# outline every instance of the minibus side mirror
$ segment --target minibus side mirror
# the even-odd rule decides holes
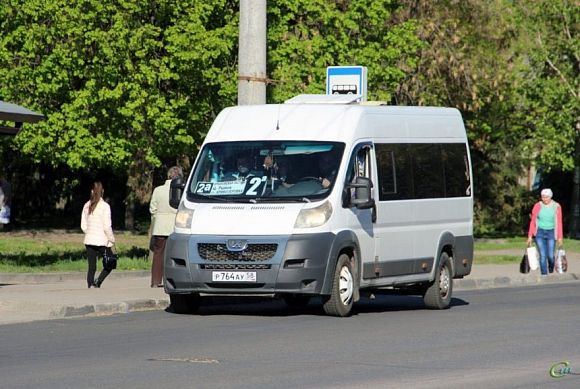
[[[185,181],[180,177],[172,179],[170,186],[170,190],[169,203],[171,207],[177,209],[181,200],[185,186]]]
[[[371,190],[373,186],[372,181],[368,178],[359,176],[355,178],[355,182],[348,185],[348,189],[355,189],[355,194],[354,199],[350,200],[351,205],[352,205],[359,209],[368,209],[373,207],[375,203],[371,196]]]

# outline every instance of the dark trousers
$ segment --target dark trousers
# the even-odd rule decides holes
[[[89,288],[95,284],[94,277],[96,272],[97,264],[97,259],[101,258],[106,248],[105,246],[101,246],[85,245],[87,251],[88,263],[87,283]],[[111,270],[103,269],[100,274],[96,282],[96,284],[100,286],[107,276],[110,274]]]
[[[164,266],[164,255],[167,237],[165,236],[152,236],[152,243],[151,247],[153,252],[152,266],[151,271],[151,286],[155,287],[163,284]]]

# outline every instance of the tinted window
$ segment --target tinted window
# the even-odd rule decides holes
[[[467,156],[466,147],[464,144],[445,144],[443,148],[443,156],[445,171],[446,193],[446,197],[454,197],[469,196],[471,191],[470,184],[470,178],[469,165]]]
[[[466,145],[457,144],[376,144],[376,151],[378,172],[379,200],[391,200],[436,198],[470,196],[469,168]]]
[[[414,191],[413,198],[417,199],[434,198],[439,198],[444,197],[444,179],[441,152],[440,144],[411,144],[409,147],[413,163],[412,164]]]
[[[408,150],[408,145],[402,144],[378,144],[376,147],[377,163],[379,180],[379,200],[407,199],[412,198],[413,186],[410,160]]]

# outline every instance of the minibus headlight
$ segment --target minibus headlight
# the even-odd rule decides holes
[[[309,209],[304,209],[300,211],[296,220],[294,228],[311,228],[320,226],[327,222],[330,217],[332,213],[332,207],[329,201],[325,201],[324,203],[317,207]]]
[[[194,211],[193,209],[189,209],[182,206],[180,206],[176,215],[175,222],[175,227],[178,228],[184,228],[188,229],[191,228],[192,219]]]

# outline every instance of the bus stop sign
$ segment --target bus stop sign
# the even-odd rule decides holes
[[[359,95],[360,97],[360,101],[367,101],[367,68],[362,66],[327,66],[326,81],[326,95],[346,94]]]

